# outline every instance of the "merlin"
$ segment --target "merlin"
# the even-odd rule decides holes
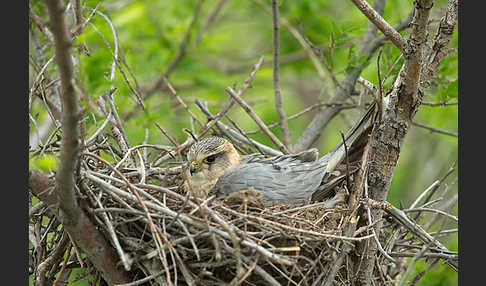
[[[351,129],[345,137],[344,144],[341,140],[332,150],[318,159],[318,152],[315,148],[295,154],[287,154],[266,158],[260,154],[240,155],[232,144],[227,140],[221,137],[212,136],[199,140],[191,146],[187,154],[186,177],[185,188],[192,188],[194,196],[205,199],[210,193],[223,198],[232,193],[252,188],[260,192],[264,203],[293,203],[311,201],[317,191],[322,191],[323,177],[332,172],[345,156],[345,147],[351,147],[364,132],[369,129],[367,123],[372,114],[374,108],[370,107],[360,120]]]

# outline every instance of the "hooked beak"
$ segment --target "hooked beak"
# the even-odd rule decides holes
[[[190,164],[189,168],[190,172],[191,175],[199,170],[200,165],[196,162],[194,161],[193,160]]]

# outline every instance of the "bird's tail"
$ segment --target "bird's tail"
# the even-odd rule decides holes
[[[349,130],[345,136],[345,141],[348,151],[352,148],[361,136],[368,130],[371,125],[368,123],[373,116],[375,108],[376,103],[373,101],[366,111],[366,112],[356,124]],[[321,158],[319,160],[323,162],[327,162],[326,173],[332,172],[342,161],[345,157],[346,153],[345,147],[342,140],[333,148],[333,149]]]

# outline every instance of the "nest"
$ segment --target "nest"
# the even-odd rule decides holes
[[[454,268],[457,264],[457,253],[449,252],[425,232],[417,228],[415,223],[393,208],[398,219],[386,217],[380,234],[374,233],[365,213],[357,213],[358,208],[350,209],[347,202],[347,189],[353,187],[358,161],[346,162],[347,178],[336,182],[335,177],[326,177],[332,184],[334,198],[342,198],[329,205],[329,200],[298,205],[282,204],[264,206],[259,191],[252,189],[236,192],[223,199],[210,197],[203,200],[195,198],[181,187],[183,179],[181,166],[173,167],[169,161],[173,159],[182,160],[185,148],[149,145],[145,144],[112,153],[112,162],[103,159],[106,150],[116,150],[112,144],[108,149],[106,141],[92,143],[81,154],[78,166],[76,186],[78,201],[92,222],[116,251],[118,267],[124,267],[133,277],[133,282],[125,285],[352,285],[361,260],[367,253],[367,247],[359,248],[358,243],[369,245],[372,238],[389,251],[395,250],[395,262],[383,251],[374,254],[376,263],[373,274],[375,286],[397,282],[406,269],[406,259],[426,244],[435,246],[429,249]],[[44,204],[38,204],[29,211],[33,224],[28,228],[35,233],[38,228],[44,239],[50,233],[46,256],[67,251],[69,239],[64,230],[56,227],[59,223]],[[77,255],[78,263],[64,261],[51,269],[53,280],[55,273],[74,263],[73,268],[87,266],[93,277],[103,277],[99,269],[90,266],[90,261]],[[35,255],[39,248],[35,247],[30,258],[31,269],[42,269],[42,260]],[[142,156],[141,148],[153,148],[161,150],[155,159]],[[46,150],[58,152],[58,142],[53,142]],[[47,227],[41,226],[45,215],[51,219]],[[240,143],[229,138],[241,152],[245,152]],[[33,194],[50,204],[38,191],[30,190]],[[179,149],[178,158],[170,157],[170,154]],[[406,236],[411,231],[417,240]],[[391,208],[387,204],[373,208]],[[357,220],[360,215],[365,218],[358,224]],[[40,244],[47,242],[38,239]]]
[[[330,279],[340,285],[348,285],[352,274],[347,270],[345,262],[336,267],[336,260],[344,258],[357,241],[371,238],[366,232],[355,233],[347,231],[350,221],[350,211],[343,202],[328,208],[325,201],[304,205],[277,204],[270,206],[263,206],[259,192],[252,189],[234,193],[223,200],[210,197],[205,200],[196,199],[180,187],[182,180],[181,167],[140,167],[133,148],[120,161],[110,164],[94,152],[84,153],[81,160],[79,187],[80,196],[90,203],[85,206],[92,220],[110,241],[120,257],[121,264],[135,274],[135,280],[142,281],[148,285],[164,285],[169,281],[178,285],[226,285],[230,283],[245,285],[280,285],[289,284],[314,285]],[[337,184],[334,191],[344,196],[344,182]]]

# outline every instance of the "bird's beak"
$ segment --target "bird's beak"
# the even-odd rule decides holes
[[[200,165],[198,165],[200,164],[194,161],[193,160],[190,164],[189,168],[190,172],[191,175],[199,170]]]

